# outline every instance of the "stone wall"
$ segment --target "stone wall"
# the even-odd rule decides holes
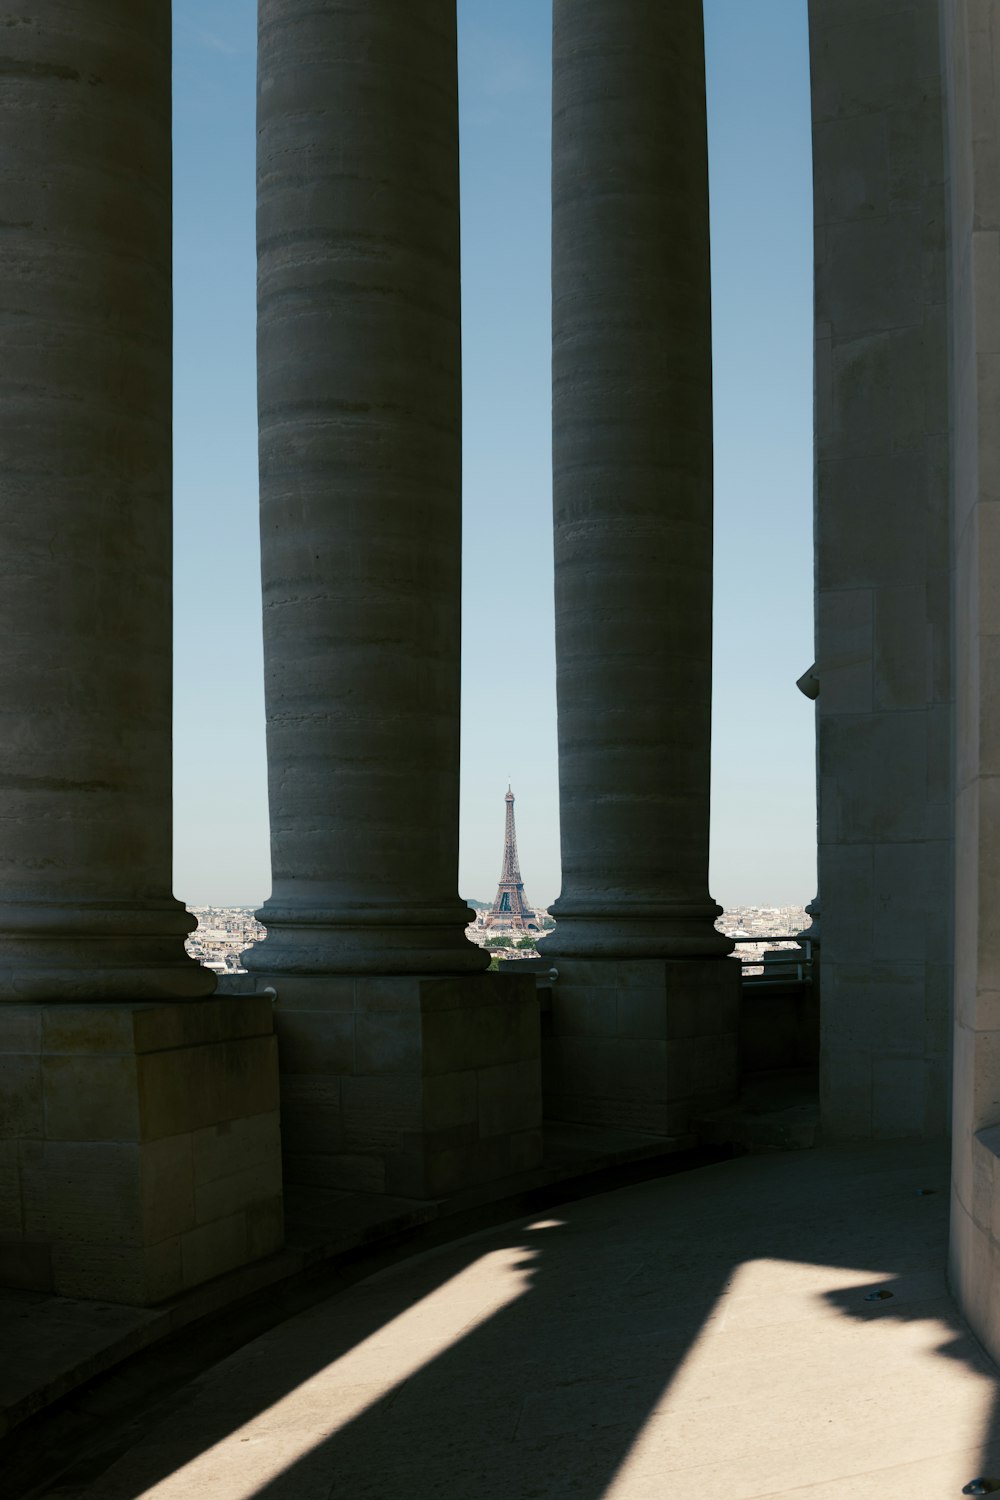
[[[147,1306],[281,1247],[282,1206],[276,1058],[270,1000],[263,996],[161,1004],[0,1006],[0,1284]]]
[[[286,1181],[318,1187],[420,1198],[438,1197],[540,1165],[542,1155],[539,1004],[533,975],[491,974],[429,978],[414,976],[270,976],[278,992],[275,1014],[281,1070],[281,1109]]]
[[[996,6],[989,0],[944,0],[942,11],[948,89],[951,277],[951,385],[954,432],[953,497],[956,575],[956,937],[951,1277],[955,1293],[980,1340],[1000,1358],[1000,717],[1000,430],[997,425],[1000,372],[1000,49]]]
[[[552,991],[549,1034],[544,1044],[543,1093],[546,1118],[675,1137],[687,1134],[696,1116],[731,1104],[737,1090],[740,965],[735,959],[681,960],[582,960],[561,958]]]
[[[823,930],[821,1089],[823,1130],[830,1137],[930,1137],[946,1131],[949,1057],[952,881],[949,467],[946,340],[945,207],[941,72],[937,0],[810,0],[816,268],[816,558],[820,888]]]

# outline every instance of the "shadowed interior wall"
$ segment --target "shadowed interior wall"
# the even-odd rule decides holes
[[[949,470],[946,338],[945,202],[941,61],[937,0],[810,0],[816,271],[816,556],[820,885],[823,915],[821,1094],[824,1132],[833,1137],[935,1136],[946,1131],[950,1034],[951,880],[952,875]]]

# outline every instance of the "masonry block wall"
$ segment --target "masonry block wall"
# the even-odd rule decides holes
[[[952,841],[950,561],[943,97],[937,0],[810,0],[816,271],[815,417],[819,811],[819,865],[823,923],[821,1086],[823,1128],[828,1137],[882,1138],[939,1135],[947,1130],[952,936]]]
[[[245,997],[176,1004],[0,1005],[0,1284],[139,1305],[154,1304],[281,1247],[282,1202],[276,1059],[270,999]]]
[[[411,976],[280,976],[276,1017],[281,1071],[282,1129],[287,1182],[345,1191],[361,1191],[430,1199],[538,1166],[542,1155],[539,1003],[533,974],[426,977]]]
[[[1000,1357],[1000,689],[1000,432],[997,425],[1000,366],[1000,18],[991,0],[944,0],[942,13],[948,99],[951,307],[951,397],[954,428],[953,505],[956,576],[956,914],[953,1151],[950,1276],[953,1289],[976,1334],[995,1357]]]

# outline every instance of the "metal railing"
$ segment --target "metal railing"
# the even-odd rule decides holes
[[[812,940],[785,934],[732,938],[738,949],[752,946],[771,945],[761,954],[748,954],[737,951],[732,955],[740,961],[744,984],[779,983],[799,985],[812,982],[814,961]],[[772,946],[778,943],[789,945],[779,949]]]

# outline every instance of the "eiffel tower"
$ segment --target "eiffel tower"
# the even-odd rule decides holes
[[[503,862],[501,876],[493,906],[486,918],[486,928],[494,927],[513,932],[537,932],[539,928],[534,910],[527,905],[518,860],[514,815],[514,795],[509,787],[505,797],[506,814]]]

